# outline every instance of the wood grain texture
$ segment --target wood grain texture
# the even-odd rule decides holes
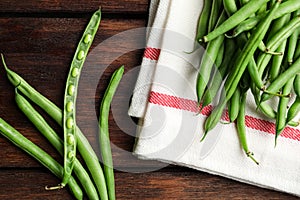
[[[103,13],[119,13],[123,14],[134,13],[146,13],[148,6],[148,0],[125,0],[121,1],[101,0],[103,1],[95,0],[84,1],[74,0],[38,0],[40,1],[32,0],[23,1],[15,0],[0,0],[0,12],[30,13],[35,12],[35,13],[58,12],[68,12],[72,13],[81,12],[92,12],[101,6]]]
[[[142,199],[146,200],[161,199],[179,199],[183,200],[194,199],[272,199],[293,200],[298,198],[289,195],[264,189],[211,175],[202,172],[181,168],[173,168],[171,169],[166,169],[149,173],[126,173],[118,172],[115,177],[116,181],[116,189],[117,199],[124,200],[131,200]],[[53,185],[58,183],[58,179],[43,169],[36,168],[31,170],[13,169],[2,169],[0,172],[0,196],[1,200],[18,199],[73,199],[69,192],[69,188],[55,191],[45,191],[44,188],[47,185]]]
[[[144,0],[126,0],[124,1],[100,1],[104,13],[115,13],[123,15],[102,15],[104,16],[81,75],[77,105],[77,113],[78,123],[99,156],[97,131],[97,122],[99,110],[99,105],[111,75],[119,66],[125,64],[125,75],[115,96],[110,114],[109,121],[114,161],[116,169],[116,191],[118,199],[250,199],[297,199],[290,195],[241,183],[224,178],[186,168],[169,165],[153,161],[143,161],[136,158],[131,154],[134,143],[136,125],[135,120],[128,117],[127,112],[129,102],[142,58],[145,41],[145,30],[140,28],[146,26],[148,1]],[[98,8],[99,1],[27,1],[14,1],[2,0],[0,4],[0,52],[4,53],[8,65],[25,79],[41,93],[61,107],[63,103],[64,86],[70,63],[79,40],[92,11]],[[55,185],[60,181],[34,160],[0,136],[0,199],[73,199],[68,190],[62,190],[49,192],[44,190],[44,185]],[[51,146],[28,121],[18,109],[14,102],[14,91],[6,77],[4,69],[1,64],[0,69],[0,112],[1,116],[27,137],[48,152],[62,164],[62,159]],[[58,134],[62,135],[61,129],[48,117],[43,114]],[[122,19],[125,13],[131,14]]]

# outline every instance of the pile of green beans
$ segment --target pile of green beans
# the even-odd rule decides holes
[[[238,133],[241,145],[247,155],[258,164],[258,162],[254,159],[253,154],[248,148],[246,136],[245,121],[245,102],[246,94],[251,93],[253,96],[257,105],[257,112],[261,112],[268,118],[275,121],[276,125],[275,140],[275,146],[278,137],[287,126],[299,126],[299,121],[295,118],[300,110],[300,43],[299,39],[300,23],[300,0],[252,0],[248,1],[242,0],[213,0],[211,1],[204,1],[204,6],[198,21],[197,34],[196,38],[200,45],[206,47],[206,52],[202,59],[198,73],[196,89],[198,103],[204,107],[211,103],[216,96],[219,88],[221,92],[218,103],[206,120],[204,126],[204,135],[201,142],[210,130],[212,130],[221,119],[224,110],[227,106],[230,122],[236,123]],[[268,101],[273,98],[279,98],[275,111]],[[224,81],[224,87],[220,89],[221,81]],[[219,23],[209,19],[212,18],[218,19]],[[220,62],[217,58],[219,57],[224,59]],[[213,62],[215,71],[211,66]],[[217,13],[215,9],[219,9]],[[295,97],[293,101],[291,97]]]
[[[3,56],[1,53],[2,62],[7,74],[8,79],[15,88],[15,100],[17,105],[24,114],[33,124],[45,138],[47,138],[60,155],[64,157],[64,163],[63,167],[58,163],[49,155],[26,138],[6,122],[0,118],[0,133],[16,145],[28,153],[61,179],[61,183],[56,186],[51,187],[45,186],[46,190],[61,189],[66,185],[70,186],[71,191],[76,199],[83,199],[83,193],[80,186],[82,186],[86,194],[89,199],[95,200],[99,199],[108,200],[106,199],[115,200],[115,188],[112,156],[109,137],[108,118],[111,101],[124,72],[124,66],[120,67],[112,76],[111,81],[107,88],[101,103],[99,121],[100,129],[99,139],[102,156],[104,172],[96,154],[86,138],[76,124],[76,114],[75,110],[76,106],[77,90],[80,73],[90,47],[98,29],[101,19],[101,12],[99,8],[93,15],[85,30],[76,50],[70,69],[66,83],[64,99],[64,109],[61,109],[27,83],[21,76],[7,67]],[[41,115],[30,103],[36,104],[60,125],[65,134],[62,140]],[[86,170],[76,157],[76,147],[88,168]],[[74,174],[82,185],[78,185],[73,177],[73,169],[74,167]]]

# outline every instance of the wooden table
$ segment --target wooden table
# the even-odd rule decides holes
[[[64,85],[73,54],[83,31],[92,13],[101,5],[103,13],[103,20],[92,47],[93,53],[101,55],[101,59],[88,59],[85,70],[82,75],[83,79],[80,83],[78,98],[78,123],[98,154],[97,129],[96,121],[99,107],[99,103],[102,98],[110,77],[114,70],[124,63],[128,81],[123,86],[123,93],[119,92],[116,98],[120,104],[115,106],[114,113],[110,115],[110,128],[114,160],[117,169],[115,173],[116,181],[116,193],[118,199],[213,199],[217,198],[232,199],[259,199],[263,198],[282,199],[295,199],[297,198],[286,194],[248,185],[224,178],[182,167],[169,166],[156,170],[161,163],[150,161],[140,161],[130,154],[134,144],[135,122],[126,115],[128,104],[128,94],[134,85],[138,73],[128,73],[142,62],[143,49],[132,50],[138,42],[144,42],[125,37],[121,42],[117,40],[102,48],[97,48],[102,42],[120,32],[146,26],[147,18],[148,0],[140,0],[112,1],[106,0],[98,1],[42,0],[38,1],[0,0],[0,51],[5,54],[7,64],[39,91],[61,107],[63,102]],[[68,189],[53,191],[44,191],[44,185],[56,185],[60,181],[46,169],[33,159],[13,145],[1,136],[0,141],[0,199],[73,199]],[[14,101],[14,89],[6,78],[4,69],[1,64],[0,73],[0,101],[1,117],[7,121],[23,134],[45,150],[56,159],[61,162],[62,160],[51,146],[18,109]],[[58,133],[62,134],[61,129],[43,113]],[[128,123],[120,125],[114,119],[114,115]],[[122,56],[116,55],[125,51]],[[144,173],[133,173],[140,171]],[[114,58],[111,63],[110,58]]]

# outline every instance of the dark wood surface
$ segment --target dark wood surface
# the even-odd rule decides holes
[[[143,49],[137,49],[143,42],[143,34],[139,37],[123,36],[103,45],[104,41],[115,35],[124,31],[147,26],[148,0],[102,1],[62,1],[58,0],[52,1],[45,0],[39,1],[17,1],[1,0],[0,5],[0,51],[5,54],[7,64],[38,90],[61,107],[63,101],[64,85],[71,60],[79,39],[92,13],[101,5],[103,12],[103,19],[91,49],[92,55],[99,55],[100,57],[88,58],[82,74],[78,96],[78,123],[93,146],[96,152],[99,154],[97,140],[97,119],[99,104],[110,77],[114,70],[121,65],[125,65],[126,78],[122,85],[122,90],[115,96],[116,102],[114,108],[110,115],[110,123],[111,140],[114,145],[113,150],[114,161],[116,168],[116,191],[118,199],[213,199],[217,198],[232,199],[297,199],[294,196],[241,183],[235,181],[182,167],[172,166],[153,161],[141,161],[130,155],[134,144],[135,122],[127,116],[128,100],[128,94],[133,88],[137,73],[130,72],[141,63]],[[48,192],[44,190],[44,185],[55,185],[60,181],[37,162],[0,136],[0,199],[72,199],[68,189]],[[31,140],[49,153],[56,159],[61,162],[62,160],[48,143],[30,123],[18,109],[14,101],[14,89],[6,78],[4,69],[1,64],[0,71],[0,116]],[[62,134],[61,129],[52,121],[44,115],[59,134]]]

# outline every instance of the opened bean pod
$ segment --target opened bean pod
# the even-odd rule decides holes
[[[101,13],[100,9],[95,12],[91,18],[89,23],[86,28],[76,50],[70,69],[67,79],[66,83],[64,99],[63,119],[64,141],[64,175],[61,184],[62,187],[67,184],[73,168],[76,154],[76,143],[77,139],[76,132],[76,105],[77,91],[80,74],[82,68],[90,47],[92,43],[94,37],[98,29],[101,19]]]

